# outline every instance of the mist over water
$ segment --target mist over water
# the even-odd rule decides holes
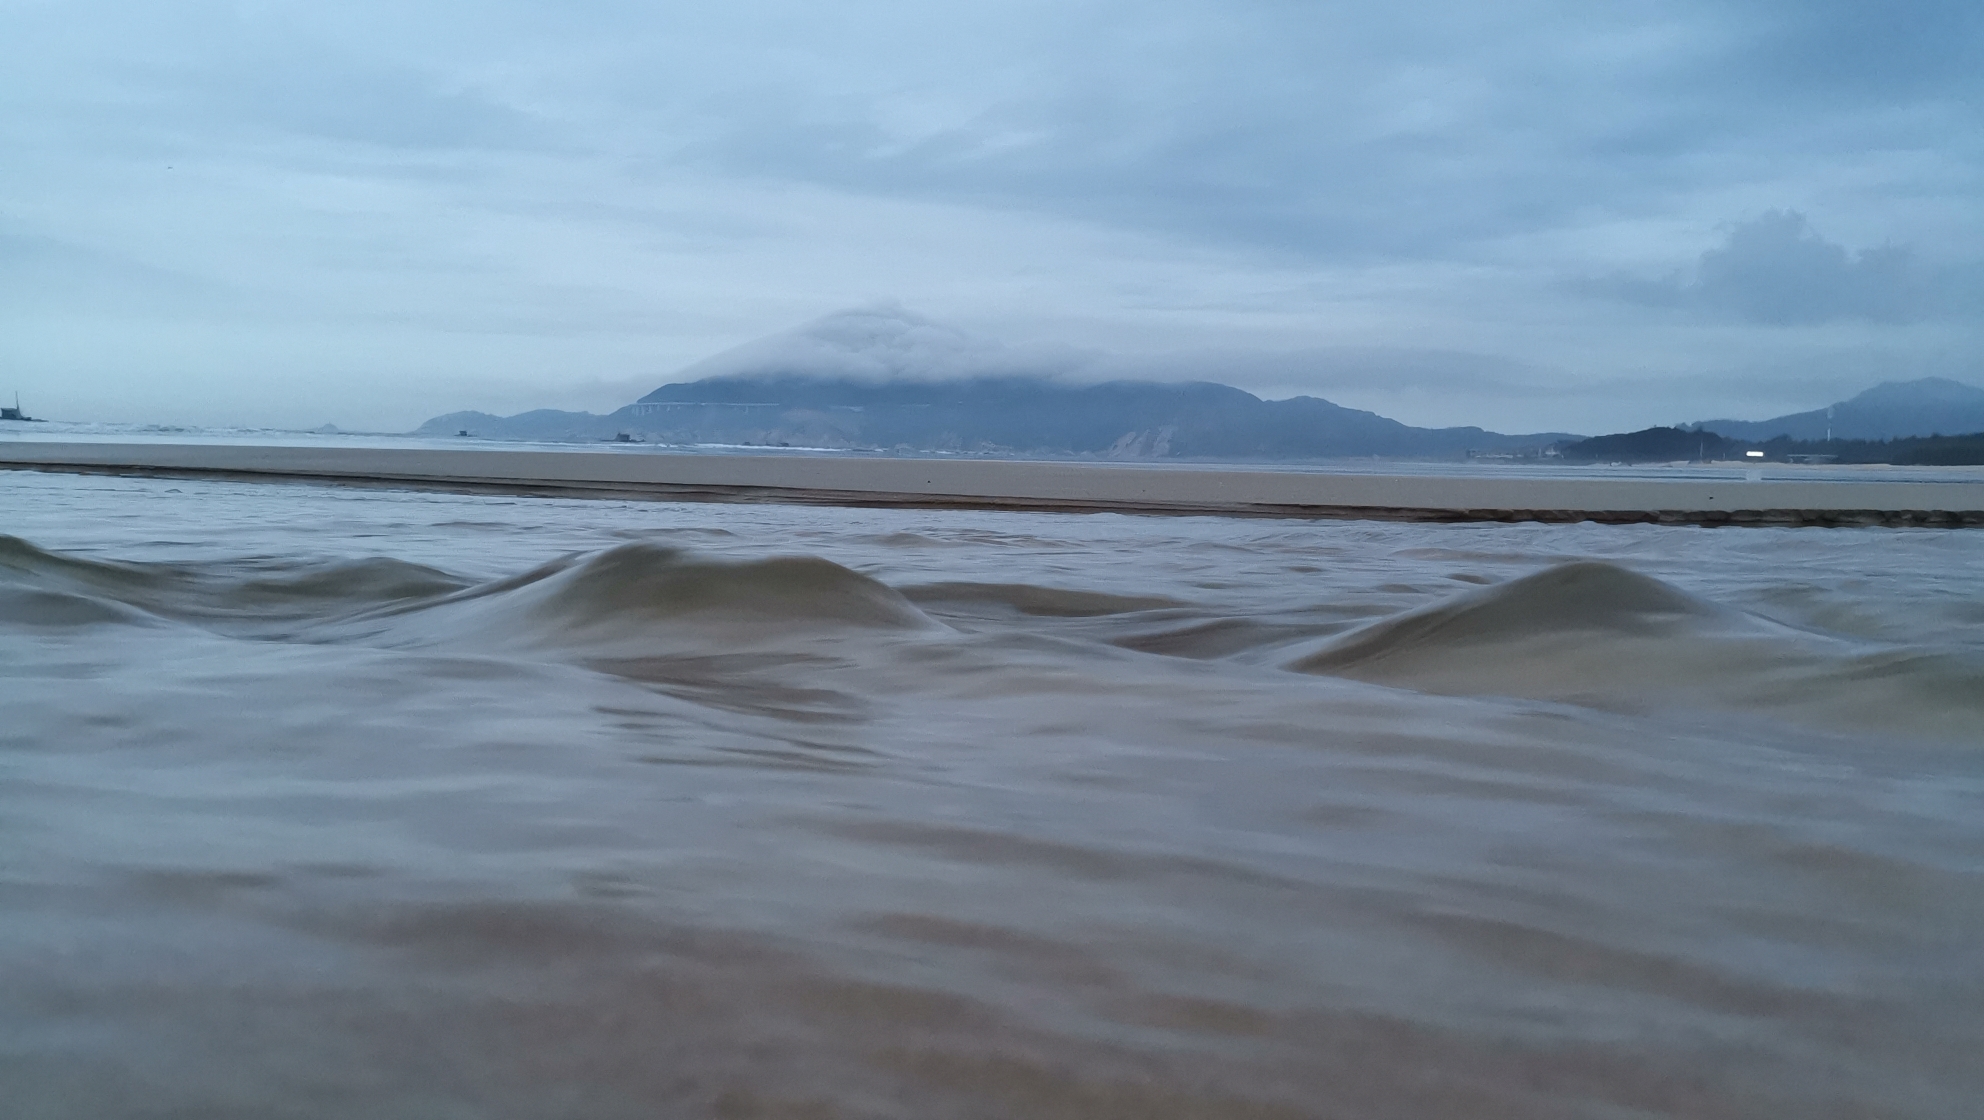
[[[1961,1117],[1984,1089],[1984,533],[1382,524],[586,502],[12,474],[0,496],[0,1085],[18,1117]]]

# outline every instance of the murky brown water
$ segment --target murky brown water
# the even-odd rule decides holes
[[[0,895],[0,1113],[10,1117],[1965,1117],[1984,1091],[1984,533],[1384,525],[588,503],[0,474]]]

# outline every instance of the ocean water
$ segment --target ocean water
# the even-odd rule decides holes
[[[0,473],[0,1114],[11,1118],[1226,1117],[1970,1117],[1984,1093],[1984,532],[1294,522],[566,501]]]

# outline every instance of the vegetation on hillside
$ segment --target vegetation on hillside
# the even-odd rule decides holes
[[[1937,435],[1879,440],[1796,440],[1783,436],[1760,442],[1730,439],[1712,431],[1658,426],[1636,432],[1601,436],[1562,445],[1559,452],[1565,461],[1620,463],[1740,460],[1750,451],[1762,451],[1762,461],[1784,462],[1796,457],[1810,457],[1848,464],[1943,465],[1984,465],[1984,432],[1949,436]]]

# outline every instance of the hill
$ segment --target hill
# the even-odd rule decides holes
[[[1759,441],[1783,436],[1798,440],[1877,440],[1984,431],[1984,389],[1945,378],[1925,378],[1911,381],[1884,383],[1829,407],[1760,421],[1708,420],[1689,427],[1704,429],[1735,439]]]
[[[563,442],[585,442],[613,438],[617,431],[611,417],[591,413],[541,409],[505,417],[477,411],[462,411],[431,418],[420,426],[413,434],[425,436],[454,436],[463,432],[486,438]]]
[[[1605,435],[1563,445],[1558,451],[1565,462],[1605,462],[1616,463],[1712,461],[1740,458],[1749,447],[1742,441],[1728,439],[1712,431],[1665,427],[1655,427],[1635,432]]]
[[[1269,402],[1236,388],[1211,382],[1170,383],[1126,381],[1077,386],[1042,377],[994,376],[935,381],[869,381],[855,378],[775,374],[719,377],[664,385],[635,403],[605,416],[544,410],[505,418],[462,412],[429,420],[418,434],[447,435],[466,429],[480,436],[528,439],[609,439],[620,433],[653,442],[1071,455],[1122,458],[1288,459],[1346,457],[1461,458],[1471,452],[1532,453],[1567,437],[1560,433],[1505,435],[1473,427],[1426,429],[1309,396]]]
[[[1889,440],[1796,440],[1782,435],[1762,442],[1728,439],[1711,431],[1658,427],[1634,432],[1595,437],[1563,445],[1558,449],[1563,462],[1621,463],[1723,461],[1738,460],[1772,462],[1800,461],[1931,466],[1984,465],[1984,432],[1951,436],[1901,437]]]

